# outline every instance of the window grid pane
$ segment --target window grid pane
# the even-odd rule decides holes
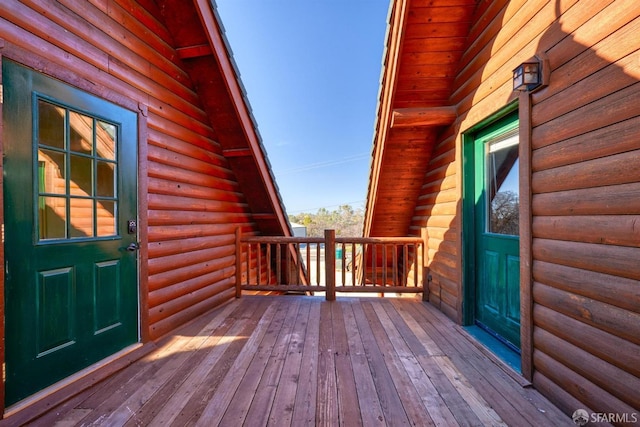
[[[117,181],[118,171],[116,158],[118,126],[98,120],[91,116],[74,111],[45,100],[38,99],[36,117],[38,161],[35,170],[38,192],[37,196],[38,208],[39,239],[42,240],[105,237],[117,235]]]

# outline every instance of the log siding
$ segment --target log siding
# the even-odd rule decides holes
[[[22,2],[8,1],[0,3],[0,34],[4,41],[2,55],[131,109],[143,108],[146,115],[141,133],[145,150],[140,166],[145,191],[140,195],[142,250],[141,255],[144,286],[143,305],[149,304],[142,314],[142,336],[146,339],[155,339],[233,295],[235,264],[234,232],[238,226],[246,233],[258,233],[257,226],[237,177],[224,154],[217,135],[186,65],[176,48],[171,31],[165,25],[163,12],[155,2],[123,0],[30,0]]]
[[[386,227],[409,220],[408,235],[427,235],[430,302],[458,323],[465,322],[464,248],[465,240],[462,207],[462,137],[516,104],[520,110],[521,143],[525,140],[530,149],[521,159],[521,180],[527,182],[520,200],[526,228],[521,233],[523,270],[521,274],[523,338],[522,374],[569,414],[582,407],[593,411],[631,413],[639,407],[636,391],[640,386],[638,371],[640,308],[640,149],[640,46],[637,35],[640,30],[640,4],[632,0],[504,1],[478,2],[467,33],[467,42],[453,73],[439,82],[452,82],[448,99],[442,101],[435,95],[419,100],[425,86],[410,83],[421,76],[435,79],[443,69],[434,50],[443,50],[453,62],[458,50],[418,30],[419,17],[432,17],[449,2],[411,2],[399,61],[397,89],[382,82],[382,93],[394,99],[392,109],[455,107],[458,116],[453,124],[435,129],[424,127],[404,128],[405,140],[393,143],[398,156],[404,143],[408,148],[421,140],[425,149],[411,156],[428,159],[414,208],[399,207],[369,191],[366,233],[382,235]],[[545,56],[551,69],[548,87],[520,96],[512,90],[512,69],[537,54]],[[396,158],[371,175],[403,174],[398,165],[406,159]],[[394,136],[379,129],[375,146],[390,146]],[[379,110],[378,125],[384,125],[384,110]],[[417,92],[411,97],[405,96],[408,87]],[[393,222],[387,222],[382,212],[393,216]],[[409,191],[397,196],[411,198]]]

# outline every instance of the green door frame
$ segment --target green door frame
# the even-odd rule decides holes
[[[473,325],[475,320],[476,278],[476,239],[475,234],[476,214],[475,210],[476,202],[474,198],[477,171],[475,167],[475,145],[477,132],[506,117],[518,109],[518,103],[515,102],[474,126],[462,134],[462,195],[463,199],[462,208],[462,276],[463,290],[462,325]]]
[[[531,180],[532,176],[531,159],[532,146],[531,127],[531,99],[530,92],[521,92],[509,105],[466,131],[462,135],[462,193],[463,197],[462,218],[462,293],[463,297],[462,310],[462,325],[472,325],[474,321],[475,301],[475,246],[474,225],[475,215],[473,202],[465,199],[468,187],[473,189],[473,183],[468,171],[474,167],[473,158],[469,157],[469,149],[473,153],[474,132],[518,109],[519,132],[520,190],[520,301],[521,348],[521,374],[526,380],[533,381],[533,337],[532,266],[532,203]]]

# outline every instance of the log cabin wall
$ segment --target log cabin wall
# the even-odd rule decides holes
[[[640,405],[640,372],[638,362],[640,351],[640,149],[640,38],[640,3],[634,0],[580,1],[500,1],[479,3],[469,36],[468,47],[461,60],[450,102],[458,108],[458,121],[442,133],[433,150],[411,225],[411,234],[418,235],[423,226],[428,230],[430,301],[456,321],[462,321],[463,272],[461,216],[462,180],[462,134],[518,100],[512,89],[512,69],[538,53],[547,56],[551,70],[548,86],[521,99],[521,117],[530,123],[530,135],[521,135],[531,146],[529,183],[531,196],[521,194],[521,202],[532,200],[521,212],[530,213],[529,274],[521,278],[522,292],[528,295],[522,319],[531,334],[529,347],[523,346],[523,372],[532,379],[534,385],[569,414],[579,408],[624,414],[636,413]]]
[[[176,51],[172,34],[164,23],[165,17],[156,2],[125,0],[28,0],[1,2],[0,35],[4,39],[3,56],[9,58],[127,107],[139,105],[145,111],[147,126],[141,133],[146,136],[147,157],[141,160],[139,167],[143,174],[141,183],[149,189],[140,201],[140,227],[149,238],[142,249],[141,283],[149,292],[142,295],[143,307],[143,337],[156,338],[234,295],[235,251],[235,228],[241,226],[245,235],[258,232],[245,197],[217,139],[217,134],[184,64]]]

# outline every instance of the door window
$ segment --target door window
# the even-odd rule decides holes
[[[518,152],[518,135],[517,129],[485,142],[486,161],[485,170],[486,189],[487,193],[486,202],[486,231],[492,233],[517,236],[519,232],[519,182],[518,175],[519,171]]]
[[[45,99],[39,98],[37,102],[36,120],[38,157],[36,170],[38,186],[37,196],[38,200],[38,231],[39,241],[117,236],[117,173],[116,152],[118,132],[117,126],[102,120],[97,117],[69,109]]]

